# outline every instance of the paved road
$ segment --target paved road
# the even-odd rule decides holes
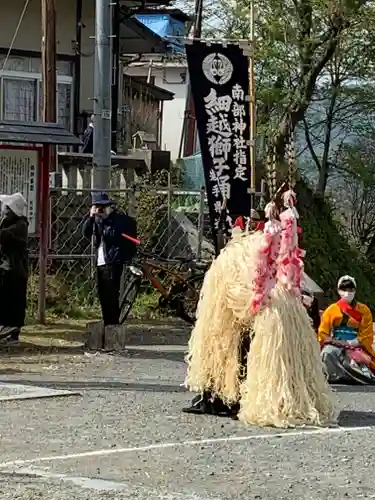
[[[182,414],[180,409],[189,402],[190,396],[180,386],[184,377],[183,358],[187,332],[181,327],[169,326],[162,330],[137,330],[131,346],[124,356],[88,356],[75,349],[53,354],[33,354],[26,357],[16,353],[2,360],[2,381],[81,391],[83,397],[74,397],[2,403],[0,431],[1,438],[0,499],[55,500],[95,499],[176,500],[283,500],[333,500],[375,498],[375,477],[373,473],[373,451],[375,439],[375,392],[370,388],[339,388],[338,394],[343,410],[340,429],[323,430],[303,429],[281,432],[271,429],[247,428],[239,422],[207,416],[198,417]]]

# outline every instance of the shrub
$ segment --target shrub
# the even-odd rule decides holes
[[[301,224],[303,231],[304,246],[307,251],[305,261],[306,272],[325,290],[327,298],[332,299],[337,298],[336,287],[337,281],[342,275],[349,274],[356,278],[358,286],[358,299],[364,302],[375,310],[375,267],[368,262],[355,248],[351,246],[343,235],[338,223],[332,218],[332,211],[328,202],[314,195],[304,182],[300,182],[297,187],[299,204],[298,208],[301,218]]]

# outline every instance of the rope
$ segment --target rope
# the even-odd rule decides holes
[[[276,169],[276,150],[275,145],[272,150],[269,146],[268,153],[266,159],[266,165],[268,181],[268,186],[269,190],[270,198],[273,199],[276,193],[277,186]]]
[[[289,189],[293,189],[295,187],[296,181],[297,166],[296,165],[296,156],[295,149],[294,134],[290,132],[289,141],[286,148],[286,159],[288,163],[288,177]]]
[[[24,7],[20,16],[19,21],[16,28],[10,45],[7,54],[0,72],[0,77],[2,77],[7,64],[12,50],[13,50],[13,46],[17,37],[27,9],[29,5],[30,1],[31,0],[25,0],[25,2]]]
[[[273,195],[276,196],[277,186],[277,156],[276,147],[274,144],[272,152],[271,175],[271,179],[272,183]]]

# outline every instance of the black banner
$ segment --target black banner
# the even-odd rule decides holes
[[[227,220],[230,224],[239,216],[249,216],[251,206],[250,187],[249,114],[249,85],[248,58],[241,47],[237,44],[204,43],[199,40],[186,45],[187,60],[201,150],[211,220],[215,233],[219,226],[221,209],[225,197],[227,204]]]

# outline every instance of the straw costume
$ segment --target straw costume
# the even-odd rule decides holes
[[[296,197],[291,188],[283,196],[284,211],[279,214],[275,202],[269,203],[265,210],[267,221],[263,232],[251,232],[233,231],[231,240],[212,264],[205,277],[197,312],[197,320],[190,339],[187,360],[188,366],[185,384],[192,391],[211,394],[212,398],[218,398],[228,406],[239,405],[238,418],[245,423],[263,426],[289,427],[299,425],[325,425],[336,421],[337,414],[332,394],[324,374],[319,345],[311,321],[300,296],[304,252],[298,248]],[[244,335],[251,335],[251,342],[245,377],[239,355]]]

